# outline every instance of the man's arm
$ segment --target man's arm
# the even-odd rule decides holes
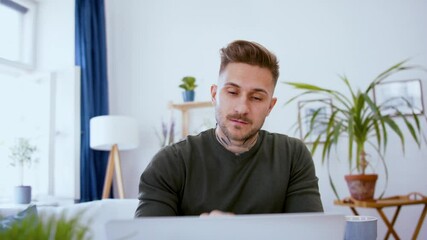
[[[184,170],[182,164],[175,151],[172,147],[167,147],[155,155],[153,159],[142,174],[140,178],[138,199],[140,200],[135,213],[135,217],[152,216],[172,216],[179,215],[179,193],[183,182]]]
[[[320,196],[318,184],[318,179],[315,172],[315,167],[310,153],[306,147],[302,142],[298,141],[295,150],[293,158],[293,165],[289,182],[286,200],[284,208],[284,212],[323,212],[323,208]]]

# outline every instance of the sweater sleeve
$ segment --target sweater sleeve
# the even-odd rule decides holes
[[[285,205],[284,208],[284,212],[323,212],[323,208],[318,187],[318,178],[316,177],[315,168],[311,155],[305,144],[298,140],[295,140],[295,144],[292,158],[291,172]]]
[[[179,215],[179,198],[180,190],[182,187],[184,170],[183,169],[183,163],[180,159],[176,149],[170,146],[167,146],[154,156],[152,160],[140,177],[138,200],[139,198],[139,203],[135,213],[135,217],[154,216],[174,216]]]

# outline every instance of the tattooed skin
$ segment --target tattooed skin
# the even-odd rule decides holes
[[[216,137],[217,141],[227,149],[233,152],[237,155],[247,151],[251,149],[255,144],[258,138],[258,131],[254,134],[249,136],[245,139],[240,142],[233,141],[225,134],[221,130],[218,126],[218,124],[217,123],[217,128],[215,132]]]

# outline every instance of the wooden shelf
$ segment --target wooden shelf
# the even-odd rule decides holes
[[[182,137],[184,137],[188,135],[189,131],[189,117],[188,112],[190,109],[199,108],[213,107],[213,106],[212,102],[208,101],[204,101],[202,102],[195,102],[175,103],[170,102],[169,107],[171,109],[176,109],[181,111],[182,113]]]
[[[212,102],[207,101],[205,102],[190,102],[180,103],[178,104],[170,103],[169,107],[172,109],[177,109],[183,111],[194,108],[198,108],[209,107],[213,106],[212,103]]]

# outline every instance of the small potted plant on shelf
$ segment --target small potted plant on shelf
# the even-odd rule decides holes
[[[416,67],[406,65],[406,61],[402,61],[388,69],[376,77],[364,91],[352,88],[348,79],[344,76],[340,77],[347,88],[346,92],[338,91],[304,83],[290,82],[284,83],[304,92],[297,95],[286,102],[288,104],[301,97],[315,94],[325,96],[331,99],[331,112],[327,116],[315,112],[308,117],[311,119],[306,119],[309,125],[307,132],[303,138],[305,139],[309,137],[314,140],[311,148],[313,155],[319,145],[323,144],[322,155],[322,163],[330,160],[330,152],[332,147],[342,143],[342,139],[347,139],[348,143],[347,147],[348,155],[349,175],[345,176],[350,193],[352,198],[358,200],[369,200],[373,199],[375,185],[378,175],[374,173],[369,175],[366,171],[370,163],[369,155],[365,149],[369,144],[377,153],[385,168],[386,180],[387,182],[387,168],[384,156],[390,133],[397,135],[401,144],[402,150],[404,150],[405,142],[402,128],[407,129],[414,140],[420,146],[422,135],[421,126],[418,115],[413,112],[409,115],[404,114],[395,107],[396,116],[403,120],[403,125],[400,127],[396,119],[389,115],[383,114],[384,110],[391,107],[389,103],[376,103],[371,96],[374,88],[394,74],[403,71],[414,69]],[[332,189],[338,199],[339,197],[332,180],[331,176],[329,176]],[[319,134],[318,128],[319,124],[323,124],[322,132]],[[410,101],[404,99],[404,102],[410,107]],[[302,128],[298,124],[297,129]],[[380,197],[384,194],[385,190]]]
[[[178,86],[183,89],[184,89],[183,96],[184,103],[185,102],[189,102],[194,101],[195,97],[195,91],[194,91],[197,86],[195,83],[196,82],[196,78],[192,76],[185,76],[187,77],[183,77],[181,81],[184,82]]]
[[[20,185],[15,187],[15,202],[23,204],[27,204],[31,202],[31,186],[24,185],[24,169],[31,167],[33,163],[35,163],[39,160],[33,156],[37,150],[37,146],[30,144],[29,140],[25,138],[18,138],[16,144],[10,148],[10,157],[11,161],[10,165],[18,168],[19,173]]]

